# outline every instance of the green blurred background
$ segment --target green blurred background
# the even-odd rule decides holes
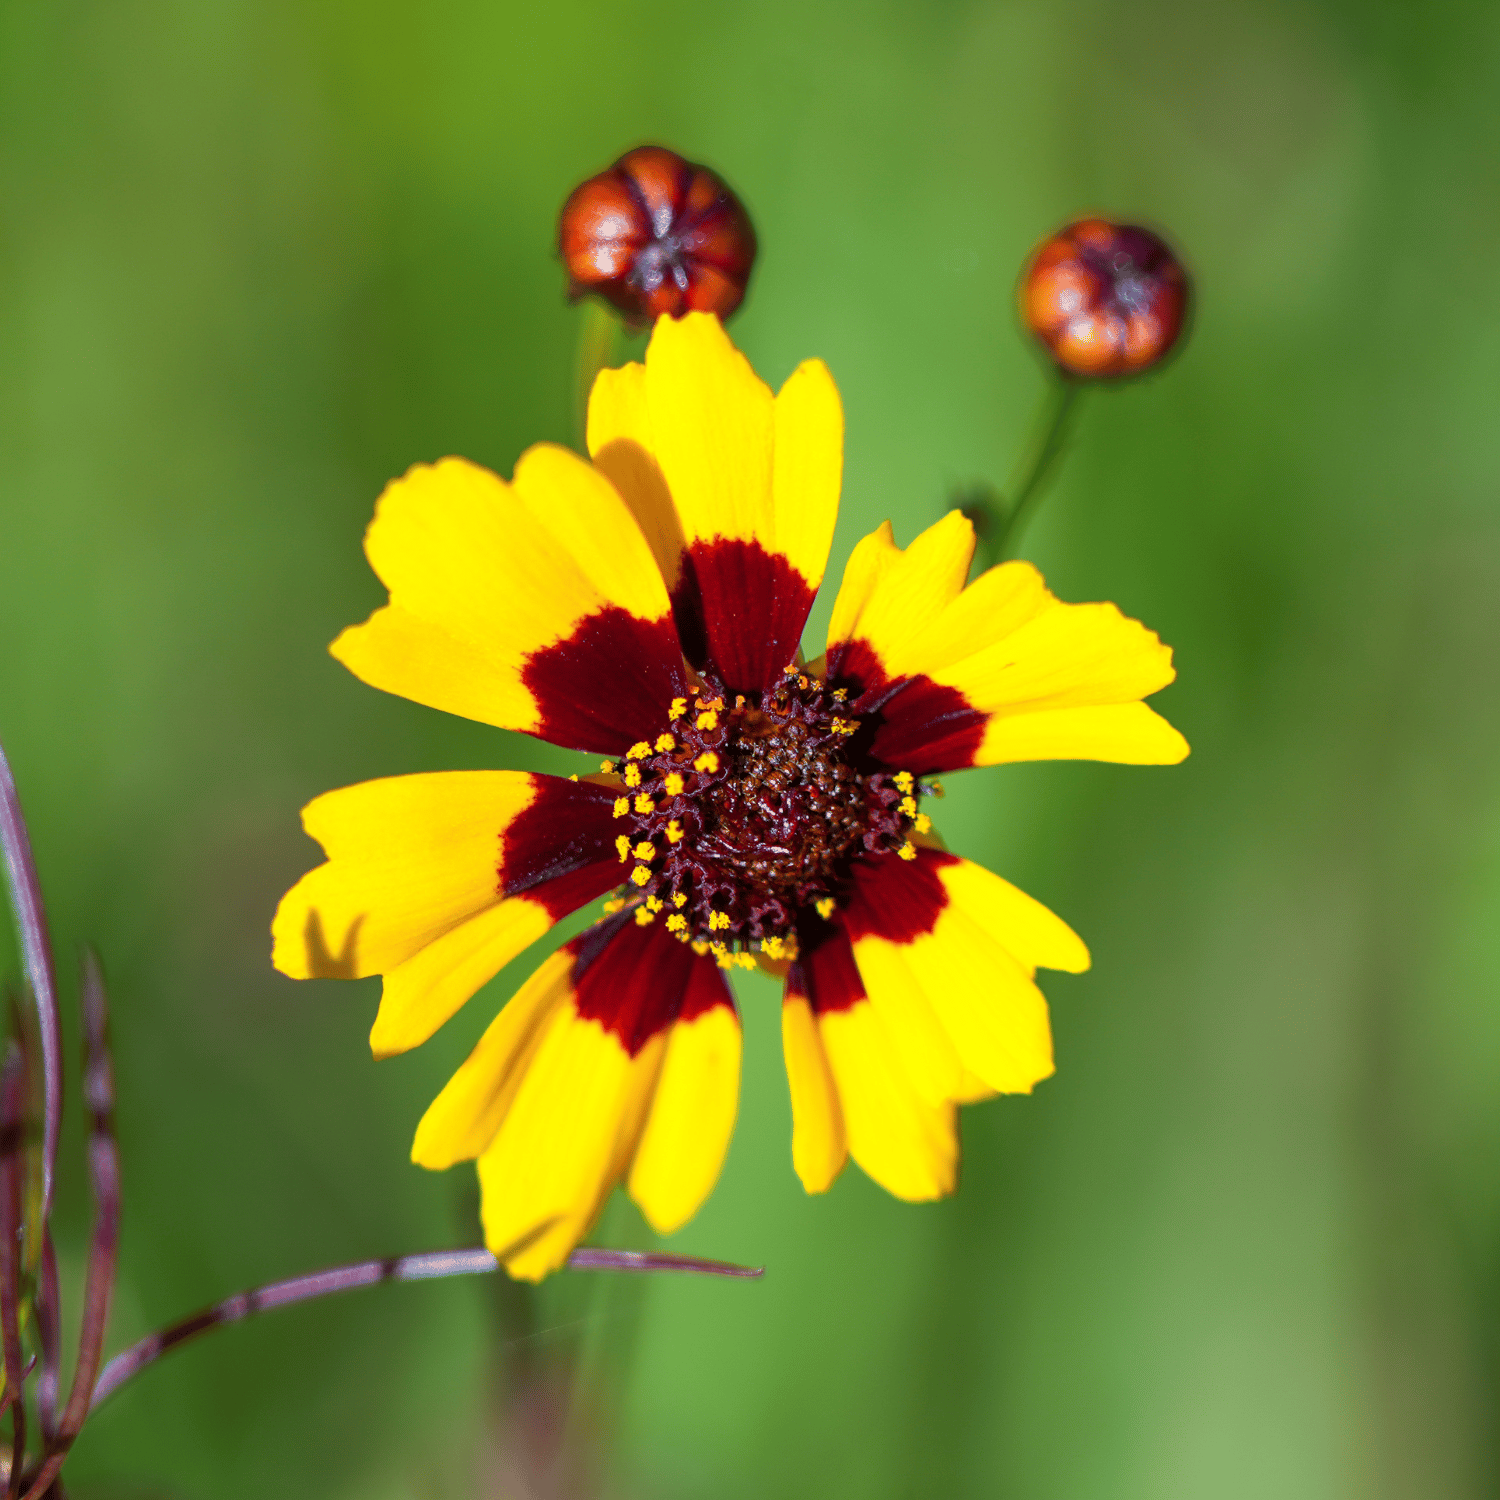
[[[1049,977],[1061,1070],[1035,1094],[967,1110],[963,1191],[937,1207],[896,1204],[851,1167],[826,1199],[805,1198],[792,1172],[774,988],[744,984],[747,1052],[740,1124],[720,1189],[672,1248],[766,1263],[762,1284],[556,1278],[534,1297],[490,1281],[386,1288],[268,1317],[172,1356],[90,1423],[68,1474],[80,1497],[511,1497],[589,1493],[569,1464],[595,1448],[602,1492],[626,1497],[1016,1497],[1021,1500],[1500,1496],[1500,756],[1500,199],[1500,14],[1493,5],[1060,0],[625,6],[325,0],[5,0],[0,6],[0,726],[29,810],[62,955],[96,942],[113,980],[126,1198],[123,1272],[110,1347],[236,1288],[329,1262],[474,1240],[473,1174],[425,1175],[406,1161],[419,1112],[535,957],[523,957],[427,1048],[377,1067],[365,1049],[378,983],[294,985],[269,970],[267,925],[278,894],[317,858],[296,812],[316,792],[379,774],[449,767],[572,764],[532,744],[368,690],[326,657],[325,643],[382,599],[358,543],[382,482],[414,461],[459,452],[505,471],[533,440],[572,440],[576,309],[566,306],[551,236],[566,190],[634,143],[656,139],[719,168],[748,200],[764,250],[735,336],[773,385],[809,354],[829,361],[847,405],[845,500],[830,571],[884,517],[908,541],[962,484],[1009,471],[1043,382],[1011,314],[1015,270],[1035,238],[1086,209],[1161,225],[1196,271],[1199,316],[1186,354],[1158,378],[1090,400],[1073,453],[1025,548],[1065,599],[1112,598],[1177,647],[1181,681],[1156,701],[1195,745],[1184,767],[1020,766],[953,778],[940,827],[1073,922],[1094,950],[1090,975]],[[79,1276],[88,1208],[74,1121],[62,1183],[62,1273]],[[543,1435],[571,1389],[563,1468],[548,1475]],[[617,1199],[601,1237],[649,1244],[636,1211]]]

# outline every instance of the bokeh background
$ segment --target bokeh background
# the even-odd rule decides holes
[[[1072,921],[1094,950],[1091,974],[1049,977],[1061,1071],[1034,1094],[967,1110],[963,1191],[941,1206],[898,1205],[850,1168],[826,1199],[805,1198],[792,1173],[774,988],[743,984],[747,1053],[740,1124],[721,1187],[672,1247],[767,1264],[762,1284],[558,1277],[533,1296],[495,1281],[387,1288],[265,1318],[173,1355],[91,1422],[68,1473],[80,1497],[253,1497],[1014,1497],[1018,1500],[1455,1500],[1500,1494],[1500,422],[1499,12],[1491,5],[1189,0],[598,5],[324,0],[5,0],[0,6],[0,729],[21,783],[63,954],[97,943],[114,987],[127,1224],[112,1347],[234,1289],[329,1262],[475,1240],[472,1174],[425,1175],[406,1161],[416,1118],[535,956],[522,958],[427,1048],[377,1067],[365,1049],[378,983],[294,985],[269,970],[267,924],[279,893],[317,857],[296,812],[316,792],[379,774],[462,766],[571,766],[538,746],[365,689],[324,654],[326,642],[382,599],[358,543],[382,482],[414,461],[460,452],[505,472],[533,440],[574,440],[577,328],[551,248],[556,209],[572,184],[644,139],[714,164],[747,198],[764,251],[735,335],[773,385],[811,353],[830,362],[848,411],[845,501],[830,571],[884,517],[908,540],[966,483],[1008,472],[1044,382],[1011,312],[1015,269],[1036,237],[1088,209],[1166,228],[1197,273],[1198,320],[1186,354],[1157,378],[1091,399],[1061,478],[1024,547],[1065,599],[1113,599],[1177,647],[1181,681],[1156,700],[1195,745],[1184,767],[1020,766],[951,778],[939,826]],[[79,1275],[88,1204],[74,1122],[63,1186],[63,1277]],[[649,1244],[636,1211],[617,1199],[600,1238]]]

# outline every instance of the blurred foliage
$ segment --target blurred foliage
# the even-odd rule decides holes
[[[259,1320],[171,1357],[90,1424],[69,1475],[87,1497],[432,1497],[517,1494],[514,1391],[576,1386],[569,1450],[604,1449],[607,1493],[665,1498],[1023,1496],[1029,1500],[1467,1498],[1500,1494],[1500,923],[1500,429],[1497,425],[1500,14],[1490,5],[1181,0],[618,7],[331,0],[0,2],[0,730],[16,765],[64,955],[90,939],[111,969],[126,1180],[124,1262],[115,1344],[238,1287],[332,1261],[474,1239],[472,1174],[424,1175],[405,1160],[414,1121],[534,957],[526,956],[418,1054],[375,1066],[364,1045],[378,987],[286,982],[269,970],[267,924],[277,896],[315,857],[295,810],[324,788],[418,768],[564,765],[566,757],[363,688],[323,648],[382,597],[357,544],[382,482],[414,461],[456,451],[506,471],[529,442],[572,437],[575,336],[550,238],[568,187],[640,140],[659,139],[721,170],[753,210],[764,254],[735,335],[773,384],[810,353],[829,360],[848,408],[846,499],[831,570],[887,515],[904,543],[961,488],[1008,473],[1042,383],[1012,315],[1013,276],[1035,238],[1088,209],[1164,227],[1197,273],[1198,321],[1186,354],[1158,379],[1090,398],[1073,452],[1025,547],[1065,599],[1113,598],[1176,646],[1182,681],[1157,701],[1195,745],[1181,769],[1027,765],[953,778],[939,827],[1067,917],[1093,947],[1092,974],[1049,977],[1061,1071],[1034,1095],[968,1109],[963,1192],[938,1207],[898,1205],[850,1169],[826,1199],[806,1199],[793,1176],[773,989],[749,983],[742,1119],[719,1192],[673,1247],[768,1264],[759,1286],[557,1278],[532,1299],[493,1283],[391,1287]],[[65,1149],[63,1276],[80,1274],[87,1194]],[[617,1200],[603,1230],[614,1244],[648,1241],[635,1210]]]

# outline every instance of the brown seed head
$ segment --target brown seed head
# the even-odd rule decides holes
[[[756,235],[739,199],[714,172],[661,147],[643,146],[626,153],[611,167],[577,187],[562,208],[559,225],[559,250],[569,275],[571,298],[594,293],[606,298],[633,322],[648,322],[661,315],[704,309],[726,319],[741,303],[756,253]]]
[[[1082,379],[1118,378],[1137,374],[1156,365],[1171,351],[1183,329],[1190,287],[1185,270],[1165,242],[1149,230],[1089,218],[1066,226],[1037,249],[1023,274],[1020,287],[1020,316],[1065,374]]]

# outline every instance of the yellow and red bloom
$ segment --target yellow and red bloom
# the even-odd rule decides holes
[[[529,449],[510,483],[459,459],[415,468],[385,490],[365,542],[391,603],[334,642],[333,654],[366,682],[422,703],[610,758],[581,780],[502,771],[417,775],[367,783],[318,797],[303,818],[328,857],[283,899],[274,923],[276,967],[296,977],[384,975],[371,1047],[384,1057],[423,1043],[488,979],[563,916],[614,890],[605,917],[544,961],[506,1006],[419,1124],[412,1157],[429,1168],[477,1158],[487,1243],[516,1276],[538,1278],[562,1263],[622,1177],[651,1224],[666,1233],[690,1219],[716,1181],[736,1116],[741,1032],[725,971],[758,963],[786,975],[783,1033],[794,1112],[793,1164],[809,1192],[827,1189],[851,1153],[872,1178],[907,1200],[940,1197],[956,1182],[956,1104],[1029,1088],[1052,1071],[1050,1032],[1035,968],[1084,969],[1088,953],[1061,920],[998,877],[941,849],[921,804],[934,774],[1036,757],[1171,764],[1188,753],[1182,737],[1140,700],[1173,679],[1169,649],[1109,604],[1060,604],[1027,563],[1004,563],[965,587],[974,535],[956,512],[899,550],[887,524],[856,547],[834,609],[825,659],[808,666],[798,654],[803,626],[826,565],[841,483],[843,411],[826,367],[807,361],[773,397],[710,314],[658,320],[644,362],[601,372],[589,403],[589,462],[556,446]]]

